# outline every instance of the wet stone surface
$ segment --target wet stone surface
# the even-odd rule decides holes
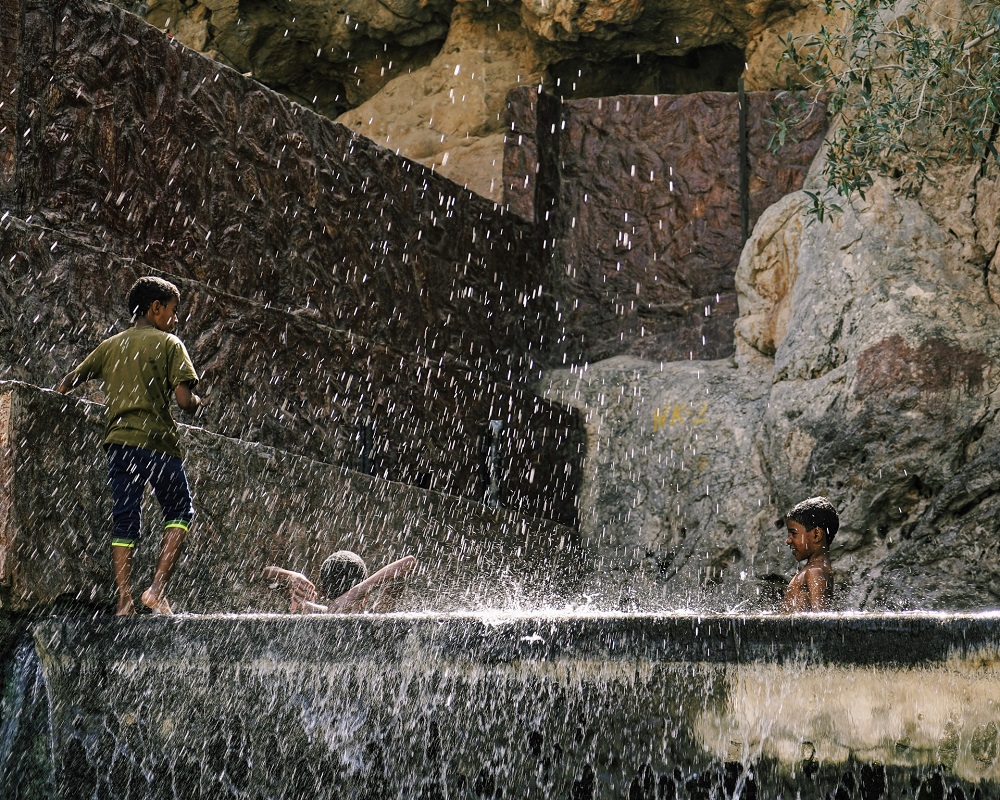
[[[573,524],[581,435],[575,412],[534,397],[530,389],[549,322],[551,301],[538,280],[538,246],[533,227],[449,182],[180,45],[129,14],[86,1],[29,3],[0,63],[4,104],[3,147],[0,240],[10,268],[2,280],[0,376],[51,387],[99,341],[122,326],[121,300],[135,276],[152,272],[176,281],[183,289],[181,334],[204,380],[200,390],[209,403],[197,423],[218,433],[265,444],[401,482],[481,500],[489,494],[507,507]],[[21,6],[4,1],[4,18],[20,19]],[[504,430],[486,440],[493,420]]]
[[[194,421],[175,411],[176,418],[230,437],[263,444],[404,483],[482,500],[490,483],[487,460],[491,443],[495,448],[498,499],[505,507],[571,524],[575,519],[582,434],[576,413],[556,403],[544,402],[520,386],[513,371],[495,375],[481,359],[466,360],[461,353],[444,355],[432,343],[417,352],[328,326],[317,316],[235,296],[193,281],[172,277],[181,288],[184,318],[178,330],[202,378],[199,390],[207,406]],[[123,328],[123,298],[134,278],[150,271],[142,264],[110,256],[71,237],[9,218],[0,224],[0,246],[12,254],[0,283],[0,334],[7,347],[0,359],[0,375],[50,387],[105,337]],[[102,402],[100,382],[91,382],[73,393]],[[490,419],[502,422],[502,430],[488,442]]]
[[[563,602],[572,595],[582,569],[574,529],[544,520],[391,481],[195,428],[182,428],[182,441],[197,515],[170,590],[171,603],[178,612],[287,611],[288,592],[272,588],[261,577],[262,568],[272,563],[315,577],[325,556],[339,549],[355,550],[374,568],[411,553],[421,562],[399,602],[399,608],[462,608],[524,602]],[[0,604],[25,612],[66,602],[104,609],[114,596],[109,553],[111,500],[103,451],[102,407],[19,384],[0,384],[0,479],[6,504],[0,505]],[[146,501],[142,545],[137,549],[136,586],[150,578],[160,539],[161,514],[150,493]]]
[[[507,102],[513,132],[508,137],[505,188],[512,208],[547,225],[553,245],[553,279],[556,296],[563,300],[558,315],[558,335],[550,347],[576,364],[626,354],[654,360],[716,359],[733,353],[732,327],[737,315],[734,276],[742,247],[738,94],[731,92],[705,92],[689,95],[634,95],[562,101],[553,112],[545,113],[552,98],[525,87],[511,92]],[[801,112],[794,138],[773,154],[769,149],[773,103],[798,103],[795,93],[748,92],[748,211],[750,228],[769,205],[800,188],[826,130],[825,103],[817,103]],[[558,175],[550,212],[544,185]]]
[[[5,57],[2,88],[19,110],[16,120],[0,134],[13,153],[13,181],[0,186],[0,202],[16,216],[72,233],[91,245],[158,270],[240,296],[313,313],[321,322],[411,349],[436,342],[434,356],[446,351],[492,360],[521,374],[520,356],[539,341],[539,327],[523,324],[545,308],[537,295],[537,246],[531,227],[460,187],[181,45],[135,17],[98,2],[41,0],[25,5],[17,58]]]
[[[979,710],[971,696],[949,698],[954,719],[966,714],[964,727],[928,719],[919,699],[886,694],[886,708],[865,707],[862,695],[848,717],[824,715],[825,706],[862,675],[888,686],[932,680],[972,680],[981,691],[996,690],[994,620],[983,618],[822,618],[807,626],[793,619],[564,615],[528,617],[467,615],[436,617],[299,618],[237,616],[93,621],[64,618],[37,623],[9,686],[27,685],[32,675],[43,675],[49,692],[26,706],[26,715],[51,719],[51,762],[15,763],[49,775],[59,798],[81,791],[123,797],[198,796],[291,798],[314,794],[352,798],[472,797],[667,798],[788,798],[870,800],[994,797],[998,787],[995,765],[940,761],[937,749],[922,750],[924,728],[964,751],[976,750]],[[746,675],[776,666],[784,655],[789,662],[762,687],[772,703],[756,720],[759,739],[746,738]],[[803,651],[800,636],[808,629],[820,641],[868,641],[868,664],[859,670],[822,645]],[[901,643],[935,627],[941,650],[916,668],[900,661]],[[743,657],[702,661],[707,646],[747,648]],[[822,672],[820,682],[802,686],[802,669]],[[885,739],[870,749],[867,725]],[[858,748],[845,757],[838,747]]]

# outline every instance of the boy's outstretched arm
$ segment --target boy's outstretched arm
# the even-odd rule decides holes
[[[387,565],[331,602],[327,609],[331,612],[348,613],[359,611],[368,595],[374,590],[379,587],[401,579],[410,573],[417,565],[417,559],[413,556],[407,556]]]
[[[177,385],[174,389],[175,397],[180,408],[184,411],[190,414],[195,414],[202,404],[201,398],[191,390],[190,382],[185,382]]]
[[[290,590],[291,598],[291,604],[290,611],[304,610],[311,611],[326,611],[325,607],[315,603],[317,596],[316,587],[304,574],[274,566],[266,566],[263,571],[264,577],[284,581]]]
[[[85,381],[79,376],[78,372],[75,368],[74,370],[65,375],[55,387],[55,391],[61,394],[65,394]]]

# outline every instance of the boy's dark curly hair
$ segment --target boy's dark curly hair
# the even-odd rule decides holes
[[[134,319],[145,315],[154,301],[158,300],[162,303],[166,303],[173,299],[180,303],[180,294],[178,288],[172,283],[164,279],[154,276],[145,276],[138,279],[133,285],[128,293],[127,302],[130,315]]]
[[[785,513],[784,520],[797,522],[809,530],[819,527],[825,530],[828,546],[831,542],[839,529],[839,516],[833,505],[826,497],[818,496],[803,500]]]
[[[324,561],[320,569],[320,581],[323,592],[330,599],[335,599],[354,586],[367,578],[369,573],[364,561],[355,552],[343,550],[335,552]]]

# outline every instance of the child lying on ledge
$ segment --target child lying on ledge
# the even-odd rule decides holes
[[[320,572],[320,580],[327,604],[319,604],[316,585],[301,573],[274,566],[265,567],[264,577],[286,582],[291,594],[290,612],[303,611],[309,613],[358,613],[366,610],[372,612],[390,611],[402,590],[403,580],[417,565],[416,557],[408,556],[391,563],[369,576],[367,567],[361,557],[350,551],[339,551],[334,553],[323,562]],[[365,607],[370,596],[377,588],[382,590],[369,607]]]

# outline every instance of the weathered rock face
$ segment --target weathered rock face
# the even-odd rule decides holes
[[[537,84],[544,65],[536,47],[513,12],[485,14],[479,3],[460,3],[454,10],[448,37],[440,52],[426,67],[395,78],[376,95],[338,118],[343,124],[393,150],[421,162],[479,194],[501,202],[503,198],[501,175],[506,121],[504,100],[509,87],[521,84]]]
[[[1000,428],[997,424],[997,364],[1000,357],[1000,310],[988,292],[988,275],[997,245],[995,221],[996,176],[973,167],[942,171],[920,198],[905,198],[884,181],[832,222],[807,224],[804,197],[791,195],[763,215],[744,251],[736,281],[742,297],[735,360],[666,365],[620,359],[548,376],[552,396],[576,402],[585,413],[590,439],[582,531],[586,542],[601,547],[622,575],[645,576],[674,602],[680,592],[707,604],[762,603],[776,595],[794,568],[774,521],[794,502],[819,493],[829,496],[841,512],[842,527],[831,549],[843,608],[990,608],[1000,595],[994,572],[1000,553],[991,543],[1000,507]]]
[[[486,4],[464,0],[350,0],[331,8],[305,0],[296,0],[278,7],[242,0],[122,0],[122,4],[188,45],[326,115],[336,117],[365,135],[437,170],[482,195],[500,200],[504,98],[511,87],[543,85],[565,97],[731,89],[746,65],[749,88],[760,90],[784,87],[784,74],[777,72],[778,36],[812,23],[818,14],[817,5],[800,0],[732,0],[712,4],[687,0],[580,2],[576,0],[498,0]]]
[[[3,57],[2,88],[19,114],[3,134],[12,166],[0,192],[6,210],[52,228],[70,228],[87,243],[214,288],[312,314],[322,322],[411,348],[423,346],[428,326],[442,329],[428,355],[449,351],[494,358],[505,348],[492,324],[499,321],[508,336],[525,336],[520,294],[501,298],[500,285],[534,292],[537,245],[530,227],[511,217],[510,224],[493,225],[494,206],[386,150],[185,49],[139,21],[104,12],[103,5],[70,4],[52,27],[53,6],[40,3],[26,6],[23,35]],[[531,347],[529,334],[513,345],[517,352]],[[456,275],[460,274],[469,291],[455,291]],[[122,45],[125,35],[139,41],[132,50]]]
[[[739,369],[730,361],[656,363],[623,356],[545,375],[550,395],[578,405],[585,419],[588,445],[580,503],[580,529],[583,543],[597,561],[588,590],[613,607],[638,608],[712,607],[768,608],[774,600],[768,576],[784,572],[779,539],[772,524],[779,513],[756,444],[767,403],[769,386],[765,370]]]

